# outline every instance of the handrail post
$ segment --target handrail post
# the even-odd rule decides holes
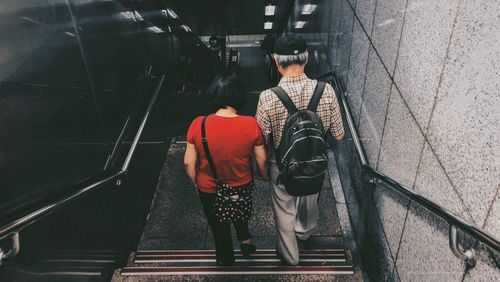
[[[19,253],[20,249],[20,243],[19,236],[19,232],[18,232],[11,234],[11,248],[8,252],[4,252],[4,250],[0,248],[0,266],[1,266],[4,260],[7,259],[14,257]]]
[[[449,236],[449,245],[452,252],[456,257],[466,262],[471,268],[475,267],[476,263],[476,256],[475,249],[471,248],[464,250],[459,244],[457,238],[457,230],[456,226],[452,225],[450,225]]]

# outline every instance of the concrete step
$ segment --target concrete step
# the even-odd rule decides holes
[[[216,258],[214,250],[143,250],[136,253],[131,263],[120,271],[120,276],[144,276],[153,277],[177,275],[187,276],[212,275],[288,275],[353,275],[355,271],[353,266],[347,263],[346,251],[343,249],[323,249],[303,250],[300,252],[301,260],[301,265],[297,266],[293,266],[285,265],[279,258],[274,249],[260,249],[250,256],[246,257],[239,251],[235,252],[236,261],[234,266],[214,266]]]
[[[171,275],[254,275],[267,275],[306,274],[313,275],[320,274],[336,275],[340,274],[349,275],[354,275],[354,269],[352,265],[330,266],[321,265],[311,266],[295,266],[273,265],[268,265],[264,266],[233,266],[229,267],[217,266],[181,266],[159,267],[126,267],[122,269],[120,274],[126,276],[132,276],[145,275],[150,276],[154,275],[158,276]]]
[[[192,263],[215,262],[215,250],[176,250],[160,251],[150,250],[148,251],[141,251],[137,252],[133,261],[135,264],[148,263],[180,263],[185,262]],[[312,263],[319,262],[323,263],[336,262],[347,262],[346,251],[342,249],[328,249],[326,250],[307,250],[301,251],[300,256],[301,262],[306,263]],[[236,251],[235,256],[236,262],[258,263],[259,262],[281,262],[274,249],[262,249],[257,251],[248,257],[244,257],[241,251]]]

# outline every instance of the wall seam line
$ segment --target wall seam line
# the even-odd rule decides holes
[[[440,90],[445,71],[446,67],[446,63],[448,62],[449,58],[449,54],[451,43],[456,25],[459,12],[461,6],[462,0],[459,0],[456,11],[454,20],[448,41],[447,48],[445,54],[445,55],[441,69],[440,77],[439,78],[437,87],[434,95],[433,104],[426,127],[425,134],[426,139],[429,132],[429,129],[434,113],[437,103],[437,98],[439,95]]]
[[[409,201],[406,207],[406,212],[405,219],[403,223],[403,227],[401,233],[401,234],[398,245],[395,258],[393,264],[393,271],[397,266],[397,261],[399,257],[399,254],[405,231],[409,213],[411,203],[414,201],[410,200]]]
[[[449,53],[453,36],[455,31],[455,28],[460,10],[462,6],[463,0],[459,0],[456,10],[455,15],[454,21],[450,35],[448,40],[448,44],[443,62],[443,65],[441,69],[441,72],[435,94],[433,104],[425,130],[424,137],[441,167],[442,168],[452,187],[457,196],[470,217],[474,221],[472,214],[462,197],[445,168],[440,159],[438,155],[435,151],[428,137],[430,127],[438,101],[438,98],[446,68],[446,65],[449,60]]]
[[[500,192],[500,185],[497,186],[497,190],[496,192],[490,201],[491,201],[489,208],[484,221],[482,225],[482,228],[485,229],[486,224],[490,216],[493,209],[494,203],[496,202],[496,198],[497,198]]]
[[[383,126],[379,144],[377,158],[375,166],[375,167],[377,170],[379,165],[380,159],[380,155],[382,151],[382,146],[385,135],[386,129],[385,131],[388,117],[389,108],[391,100],[392,95],[392,91],[394,84],[395,83],[391,83],[389,91],[389,95],[387,103],[385,110],[385,114]]]
[[[372,24],[371,28],[370,35],[368,35],[357,15],[355,10],[353,13],[355,16],[366,35],[370,43],[369,49],[368,51],[367,62],[365,68],[364,81],[363,86],[363,90],[360,103],[360,107],[359,112],[357,125],[358,129],[360,127],[361,119],[361,115],[363,112],[363,104],[365,93],[366,88],[367,72],[370,60],[370,46],[376,51],[372,41],[371,37],[373,33],[373,29],[375,21],[375,17],[377,9],[378,0],[375,0],[375,5],[373,13]]]
[[[352,48],[352,44],[354,36],[354,26],[356,19],[353,14],[352,26],[351,33],[351,38],[349,46],[348,64],[347,69],[346,84],[345,82],[346,90],[348,85],[349,79],[349,74],[350,68]],[[348,2],[348,5],[350,5],[349,0],[343,0]],[[356,4],[357,0],[355,2]]]
[[[394,80],[394,79],[396,72],[397,66],[399,59],[401,43],[404,32],[404,29],[406,21],[407,10],[409,1],[407,0],[406,0],[404,12],[403,16],[401,29],[399,39],[397,51],[396,55],[394,68],[392,74],[392,80],[395,85],[396,83]]]
[[[386,112],[385,114],[383,126],[382,133],[380,141],[379,146],[377,157],[376,166],[375,166],[378,170],[378,167],[380,159],[380,155],[382,151],[383,138],[385,137],[385,130],[387,122],[388,113],[391,100],[393,87],[396,81],[392,80],[391,79],[391,84],[389,92],[389,96],[386,108]],[[397,65],[401,43],[401,40],[404,28],[406,16],[406,12],[408,4],[408,0],[406,0],[405,7],[402,24],[399,38],[397,51],[396,55],[394,68],[393,73],[393,77],[394,77]]]
[[[375,193],[375,190],[372,194],[372,196],[374,200],[375,210],[377,214],[377,218],[379,219],[380,225],[381,228],[383,232],[383,236],[385,240],[390,253],[392,259],[393,259],[394,262],[396,258],[396,254],[394,253],[393,255],[393,250],[392,250],[388,240],[387,235],[385,228],[383,224],[382,218],[380,215],[379,207],[378,209],[376,202],[375,204],[375,199],[373,193]],[[376,186],[375,189],[381,189],[380,187]],[[383,184],[378,184],[381,185],[385,185]],[[385,189],[387,188],[382,188]],[[411,201],[410,199],[409,201]]]

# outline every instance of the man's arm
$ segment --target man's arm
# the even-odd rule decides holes
[[[266,144],[271,144],[270,139],[271,134],[272,130],[271,125],[271,120],[268,114],[268,112],[266,108],[266,98],[268,94],[266,90],[260,94],[256,113],[256,118],[260,128],[263,134],[265,141]]]
[[[197,190],[196,177],[196,168],[197,154],[196,149],[194,144],[187,143],[187,145],[184,158],[184,165],[187,173],[190,179],[194,185]]]
[[[343,124],[342,118],[339,105],[333,88],[331,85],[327,84],[325,91],[329,98],[329,104],[331,116],[329,126],[329,130],[332,135],[337,141],[341,141],[344,137],[345,134]]]

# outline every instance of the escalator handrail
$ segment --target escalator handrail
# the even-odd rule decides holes
[[[447,221],[450,225],[455,226],[468,233],[493,250],[500,253],[500,244],[499,240],[489,233],[476,225],[465,220],[457,216],[447,209],[408,188],[386,175],[377,170],[369,165],[364,148],[361,142],[355,125],[353,119],[348,101],[345,89],[342,83],[338,78],[334,71],[318,76],[319,80],[331,76],[335,89],[336,94],[343,106],[344,114],[353,142],[354,142],[358,158],[362,169],[375,177],[385,183],[384,187],[390,187],[409,198],[413,201],[426,208],[433,213]]]
[[[118,180],[127,174],[129,164],[133,156],[139,140],[142,134],[145,125],[158,95],[163,85],[165,78],[165,74],[158,78],[158,81],[154,91],[137,132],[126,159],[121,169],[116,172],[101,177],[96,175],[98,179],[86,186],[61,198],[59,198],[43,206],[43,207],[21,212],[21,215],[12,219],[0,226],[0,240],[5,238],[18,232],[48,215],[72,201],[104,185]]]

